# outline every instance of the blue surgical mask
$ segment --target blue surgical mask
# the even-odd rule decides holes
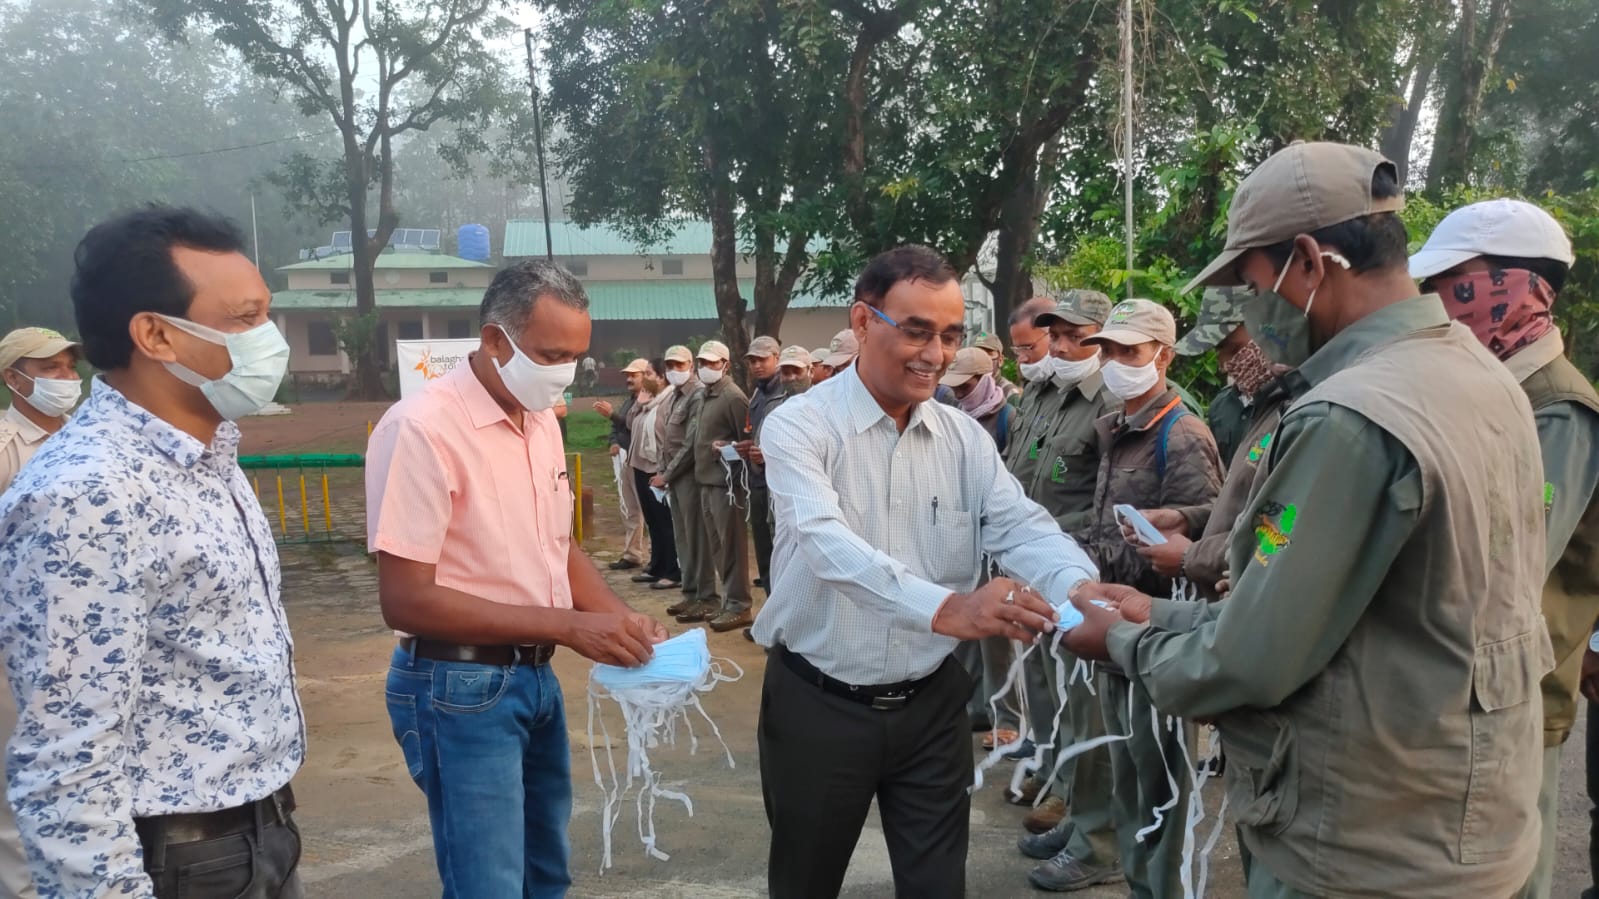
[[[654,646],[654,654],[649,662],[637,668],[626,668],[604,664],[595,664],[591,676],[595,682],[613,694],[634,688],[667,685],[698,685],[706,679],[711,661],[705,629],[695,628]]]
[[[158,318],[195,337],[226,348],[231,362],[229,373],[218,379],[210,379],[177,362],[165,363],[166,368],[177,378],[199,389],[223,419],[233,421],[258,411],[272,401],[276,394],[288,364],[290,347],[276,326],[269,321],[243,332],[227,333],[181,318],[155,313]]]

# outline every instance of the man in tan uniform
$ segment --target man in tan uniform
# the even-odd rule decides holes
[[[66,416],[77,403],[81,393],[81,381],[76,367],[82,355],[79,346],[52,330],[30,326],[13,331],[0,340],[0,372],[11,396],[11,407],[0,419],[0,494],[45,441],[65,424]],[[0,801],[0,899],[36,896],[10,805]],[[17,715],[14,699],[0,672],[0,748],[8,741],[16,725]]]
[[[1543,589],[1543,614],[1551,636],[1557,668],[1543,679],[1545,753],[1540,807],[1543,829],[1538,863],[1522,897],[1547,899],[1552,887],[1559,799],[1560,750],[1574,725],[1581,661],[1599,611],[1599,469],[1599,396],[1585,375],[1564,355],[1564,340],[1551,311],[1575,258],[1570,240],[1556,219],[1538,207],[1520,200],[1497,199],[1464,206],[1446,216],[1409,264],[1425,290],[1438,292],[1452,318],[1469,327],[1520,382],[1532,405],[1542,451],[1545,491],[1548,578]]]
[[[1366,149],[1330,143],[1295,143],[1270,158],[1240,184],[1230,209],[1227,249],[1194,283],[1245,283],[1280,317],[1255,337],[1315,351],[1290,376],[1304,385],[1267,452],[1260,483],[1231,539],[1231,594],[1217,603],[1160,602],[1131,589],[1099,584],[1078,593],[1119,604],[1119,614],[1082,600],[1083,621],[1064,641],[1083,656],[1114,659],[1164,713],[1216,722],[1225,752],[1228,802],[1249,856],[1250,899],[1337,895],[1428,897],[1507,896],[1520,890],[1536,861],[1541,760],[1539,681],[1553,663],[1539,608],[1545,550],[1542,468],[1531,407],[1514,377],[1464,328],[1451,324],[1437,296],[1419,296],[1407,270],[1407,234],[1396,213],[1404,204],[1393,164]]]

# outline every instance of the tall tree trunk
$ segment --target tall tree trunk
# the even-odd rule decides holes
[[[733,186],[724,169],[722,161],[713,142],[707,139],[704,151],[704,159],[709,185],[709,209],[712,232],[712,258],[713,290],[721,334],[730,351],[733,376],[741,383],[745,381],[746,366],[744,357],[748,349],[749,339],[745,324],[746,307],[737,280],[736,220],[733,197]]]
[[[1048,197],[1048,181],[1044,176],[1046,167],[1052,173],[1056,153],[1053,146],[1058,142],[1053,137],[1040,155],[1038,148],[1022,148],[1010,156],[1018,172],[1014,185],[1001,207],[997,243],[996,271],[992,286],[995,330],[1007,331],[998,324],[1007,321],[1011,312],[1032,296],[1031,276],[1027,258],[1036,240],[1042,215]]]
[[[774,267],[770,283],[757,275],[754,298],[755,314],[755,334],[770,336],[781,341],[780,332],[795,287],[808,259],[807,245],[810,235],[803,231],[797,231],[789,235],[787,246],[782,257]]]
[[[1476,0],[1464,0],[1452,60],[1458,68],[1458,77],[1450,80],[1439,121],[1428,176],[1428,188],[1435,191],[1447,185],[1467,183],[1471,174],[1474,146],[1486,83],[1494,68],[1497,53],[1510,21],[1509,0],[1491,0],[1487,21],[1480,26]]]
[[[1429,56],[1423,59],[1418,52],[1418,60],[1414,69],[1407,99],[1402,103],[1396,100],[1391,109],[1390,125],[1382,132],[1380,148],[1384,155],[1395,163],[1401,185],[1408,179],[1408,169],[1414,136],[1436,64],[1436,60]]]
[[[352,279],[355,290],[358,321],[351,343],[345,348],[353,367],[346,398],[358,401],[385,399],[378,356],[374,267],[378,250],[367,237],[366,207],[368,182],[365,156],[354,135],[347,132],[345,136],[345,175],[350,215],[352,256]]]

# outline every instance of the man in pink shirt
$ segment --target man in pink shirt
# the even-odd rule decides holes
[[[593,564],[570,539],[573,498],[554,410],[591,340],[587,296],[575,278],[551,262],[535,261],[515,265],[497,274],[481,304],[481,346],[464,365],[389,410],[371,435],[366,469],[369,549],[377,554],[380,600],[385,622],[403,634],[388,673],[386,698],[392,726],[413,779],[427,796],[438,865],[446,899],[506,899],[563,895],[569,885],[567,827],[571,806],[569,751],[560,686],[548,663],[558,643],[596,661],[633,667],[645,663],[667,632],[654,618],[634,612],[611,590]]]

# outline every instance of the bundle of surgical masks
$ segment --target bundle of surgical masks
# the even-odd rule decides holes
[[[1063,713],[1056,716],[1052,733],[1046,739],[1028,729],[1029,716],[1024,670],[1025,659],[1034,652],[1048,653],[1054,664],[1058,707],[1064,709],[1068,700],[1067,688],[1072,681],[1082,680],[1092,695],[1095,672],[1093,664],[1079,658],[1069,672],[1058,648],[1065,633],[1084,619],[1070,604],[1060,608],[1060,620],[1052,634],[1025,646],[1013,640],[1013,662],[1002,685],[988,701],[991,721],[999,721],[998,709],[1003,705],[1016,716],[1022,727],[1015,741],[997,745],[976,765],[971,793],[985,785],[985,774],[1030,739],[1035,743],[1034,755],[1016,762],[1008,786],[1011,796],[1020,796],[1023,782],[1029,774],[1040,777],[1046,785],[1053,784],[1065,762],[1098,747],[1129,739],[1129,735],[1110,734],[1062,747],[1056,752],[1052,771],[1041,771],[1040,759],[1059,744],[1061,723],[1067,716]],[[1193,785],[1186,820],[1180,823],[1183,828],[1180,880],[1184,899],[1202,899],[1208,882],[1209,858],[1221,835],[1227,806],[1225,793],[1203,846],[1198,843],[1200,825],[1205,817],[1202,802],[1203,788],[1219,765],[1221,746],[1213,727],[1208,729],[1208,757],[1196,766],[1190,762],[1191,754],[1184,737],[1183,721],[1171,716],[1163,716],[1151,707],[1152,726],[1175,731],[1182,759],[1162,758],[1173,798],[1163,806],[1151,810],[1152,821],[1134,835],[1140,843],[1164,826],[1166,814],[1177,805],[1177,777],[1187,777]],[[1185,579],[1174,580],[1171,598],[1177,601],[1198,601],[1198,591]],[[1036,809],[1050,793],[1047,786],[1032,800]],[[1129,713],[1134,693],[1128,691]],[[1094,599],[1095,604],[1108,608],[1108,604]]]
[[[595,781],[606,797],[602,815],[603,854],[601,872],[612,865],[611,834],[627,794],[638,784],[636,800],[638,829],[646,854],[663,861],[670,856],[658,848],[653,814],[657,798],[680,801],[692,817],[692,802],[685,792],[663,788],[660,775],[652,766],[648,752],[662,746],[675,745],[680,722],[689,737],[691,754],[697,751],[698,739],[693,730],[692,713],[700,714],[724,750],[729,767],[734,767],[733,757],[715,724],[701,704],[700,695],[713,689],[717,683],[739,680],[744,671],[730,660],[711,658],[704,628],[696,628],[656,645],[650,662],[634,669],[596,663],[591,671],[588,696],[588,738]],[[624,780],[618,769],[600,704],[607,697],[621,709],[627,738]],[[595,733],[595,721],[599,721],[610,775],[609,786],[602,776]]]

